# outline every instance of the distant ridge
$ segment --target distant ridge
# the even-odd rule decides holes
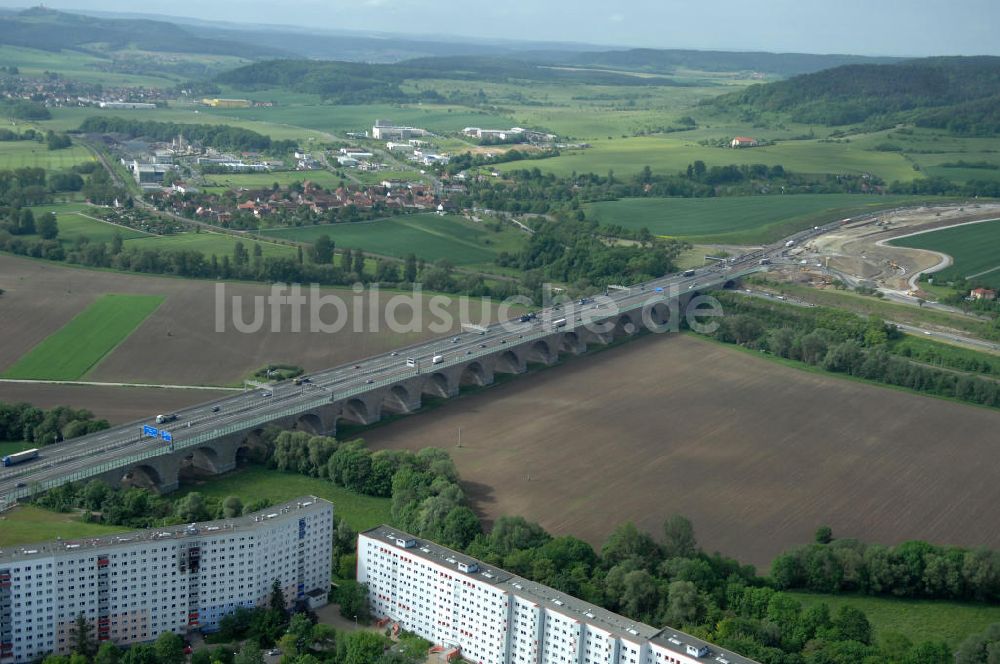
[[[246,43],[202,37],[172,23],[147,19],[122,19],[100,18],[37,7],[15,13],[0,14],[0,44],[54,51],[70,49],[100,53],[132,47],[153,51],[237,56],[249,59],[286,56],[292,54],[286,50]]]
[[[753,116],[769,113],[784,114],[794,121],[837,126],[875,121],[880,123],[909,122],[922,126],[947,129],[957,134],[986,136],[1000,134],[1000,56],[956,56],[924,58],[886,65],[848,65],[768,84],[752,86],[741,91],[718,97],[707,103],[713,106]]]

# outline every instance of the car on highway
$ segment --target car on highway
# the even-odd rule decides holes
[[[219,412],[220,410],[220,406],[216,405],[211,408],[211,412]]]
[[[264,397],[269,397],[273,396],[273,393],[270,391],[266,391],[261,395]]]
[[[16,488],[23,488],[27,485],[23,482],[19,482],[16,484]]]

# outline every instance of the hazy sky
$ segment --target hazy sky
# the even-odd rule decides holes
[[[205,19],[255,23],[277,23],[333,28],[407,33],[423,37],[460,36],[509,38],[548,41],[571,41],[645,47],[753,50],[890,55],[987,54],[1000,55],[1000,41],[995,34],[1000,25],[1000,0],[952,0],[944,2],[925,0],[258,0],[173,0],[168,3],[136,3],[132,0],[52,0],[46,5],[57,8],[159,13]],[[31,4],[31,0],[0,0],[0,6],[21,7]]]

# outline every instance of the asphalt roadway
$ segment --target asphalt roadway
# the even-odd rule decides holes
[[[310,382],[297,385],[288,380],[177,411],[176,419],[164,425],[155,423],[156,415],[97,433],[41,448],[39,458],[8,467],[0,467],[0,511],[38,487],[45,488],[100,472],[117,464],[133,465],[136,455],[157,455],[200,444],[224,433],[299,412],[421,373],[426,373],[547,334],[564,326],[565,332],[588,322],[615,319],[622,310],[694,290],[717,288],[736,276],[761,268],[761,259],[777,259],[792,245],[841,225],[837,222],[794,234],[773,245],[693,271],[669,275],[648,283],[633,285],[622,290],[613,289],[583,305],[576,303],[558,304],[538,311],[536,319],[526,322],[512,320],[402,348],[357,362],[310,374]],[[173,440],[169,442],[142,434],[144,425],[168,430]],[[407,360],[412,358],[416,366],[409,366]]]

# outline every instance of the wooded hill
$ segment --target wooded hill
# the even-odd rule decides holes
[[[678,68],[716,72],[757,72],[785,77],[809,73],[850,64],[886,64],[900,62],[901,58],[846,55],[828,55],[793,53],[741,52],[641,48],[637,49],[595,52],[547,53],[531,53],[520,57],[536,62],[568,66],[603,67],[622,70],[653,73],[672,73]]]
[[[742,91],[721,96],[705,103],[720,109],[740,112],[749,118],[769,113],[783,114],[793,121],[834,126],[872,122],[910,121],[922,126],[942,128],[963,135],[992,135],[1000,133],[1000,57],[978,56],[974,57],[940,57],[921,59],[886,65],[849,65],[772,83],[752,86]]]
[[[627,86],[676,86],[681,84],[666,78],[649,78],[611,72],[563,70],[517,60],[475,56],[461,57],[416,58],[392,65],[329,61],[291,60],[274,60],[254,63],[217,75],[216,82],[247,90],[280,87],[299,92],[319,94],[325,98],[343,103],[397,102],[422,100],[433,101],[441,97],[434,90],[426,90],[416,94],[407,94],[399,87],[404,80],[447,79],[495,82],[542,81]]]
[[[196,36],[184,28],[169,22],[144,19],[120,19],[86,16],[38,7],[11,14],[0,14],[0,44],[51,51],[74,50],[105,52],[133,47],[148,51],[236,56],[251,59],[282,56],[288,51],[256,45],[251,42],[244,43]]]

